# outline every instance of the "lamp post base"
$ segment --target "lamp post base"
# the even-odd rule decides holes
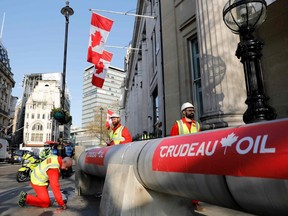
[[[247,94],[247,98],[245,102],[248,106],[248,108],[243,116],[243,120],[246,124],[256,122],[275,119],[277,116],[275,109],[269,106],[267,102],[269,98],[265,96],[263,78],[261,65],[260,60],[262,55],[261,50],[264,44],[260,41],[255,39],[251,34],[246,35],[240,35],[241,42],[238,45],[236,52],[236,55],[240,60],[243,65],[244,69],[246,86]]]
[[[246,124],[263,121],[272,120],[276,119],[277,115],[275,109],[268,105],[266,102],[268,99],[266,96],[262,95],[256,95],[254,96],[246,98],[248,99],[244,102],[248,105],[248,109],[246,111],[243,116],[243,120]]]

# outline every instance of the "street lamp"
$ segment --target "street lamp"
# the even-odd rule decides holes
[[[100,107],[100,111],[101,115],[100,120],[100,146],[102,143],[102,113],[103,109],[104,108]]]
[[[64,111],[65,107],[65,86],[66,72],[66,68],[67,50],[68,32],[69,21],[69,17],[73,15],[74,13],[73,9],[70,7],[69,6],[69,1],[66,1],[66,6],[61,9],[61,13],[65,16],[66,23],[65,24],[65,34],[64,51],[63,69],[62,78],[62,88],[61,103],[61,107]]]
[[[69,7],[69,1],[66,1],[66,6],[61,9],[61,12],[64,16],[66,21],[65,24],[65,32],[64,51],[63,69],[62,78],[62,87],[61,102],[62,114],[64,115],[67,113],[64,113],[65,107],[65,92],[66,68],[67,50],[68,32],[69,21],[69,17],[74,14],[73,8]],[[64,152],[64,148],[63,144],[64,138],[64,134],[65,130],[64,129],[64,125],[63,125],[61,130],[63,131],[60,134],[60,143],[59,147],[60,155],[63,156]],[[67,123],[66,120],[65,122]],[[60,132],[60,127],[59,130]]]
[[[264,87],[262,75],[262,70],[260,60],[262,55],[261,53],[264,43],[254,38],[252,32],[265,21],[267,5],[265,0],[229,0],[223,8],[223,19],[227,27],[234,33],[240,35],[240,40],[236,51],[236,55],[240,60],[244,67],[247,96],[245,103],[249,106],[243,116],[243,121],[246,123],[258,122],[259,121],[275,119],[277,115],[274,109],[265,102],[269,99],[264,95]]]

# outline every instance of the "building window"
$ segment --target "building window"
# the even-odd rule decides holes
[[[153,42],[153,56],[152,54],[153,60],[153,64],[154,62],[153,67],[154,65],[154,63],[156,68],[157,64],[157,42],[155,30],[154,28],[152,35],[153,34],[152,38],[153,36],[152,44]]]
[[[158,92],[158,88],[156,88],[153,93],[153,122],[154,120],[153,124],[155,124],[159,119],[159,103]]]
[[[48,133],[46,135],[46,140],[51,140],[51,135],[52,134]]]
[[[42,114],[42,119],[45,119],[45,114]]]
[[[151,42],[150,47],[151,45],[151,53],[152,51],[151,55],[150,59],[151,57],[152,68],[154,68],[157,63],[155,62],[156,58],[156,43],[155,34],[155,30],[154,28],[151,36]],[[156,70],[153,70],[153,74],[154,72]],[[154,75],[152,74],[151,74],[152,76]]]
[[[41,124],[37,123],[33,125],[32,130],[35,131],[42,131],[43,130],[43,126]]]
[[[32,133],[31,136],[31,141],[41,141],[39,142],[43,141],[43,134],[41,133]]]
[[[25,137],[26,143],[29,139],[29,133],[27,133],[26,132]]]
[[[196,119],[198,119],[202,116],[203,112],[203,105],[202,92],[201,79],[200,60],[199,48],[198,43],[197,36],[195,36],[190,40],[189,41],[189,48],[190,58],[191,72],[192,90],[193,102],[196,109],[195,115]]]

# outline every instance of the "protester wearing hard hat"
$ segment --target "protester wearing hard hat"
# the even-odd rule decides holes
[[[120,120],[121,122],[120,117],[118,114],[115,113],[111,115],[111,119],[113,127],[112,130],[109,135],[109,140],[107,143],[108,146],[114,145],[123,144],[127,143],[132,142],[132,138],[128,129],[128,128],[122,125],[121,126]]]
[[[194,119],[194,112],[195,110],[193,104],[186,102],[181,107],[181,111],[183,116],[182,119],[176,121],[171,130],[170,134],[171,136],[187,134],[196,133],[200,131],[200,124],[196,121]]]
[[[196,133],[200,131],[200,124],[196,121],[194,119],[194,114],[195,110],[193,104],[186,102],[181,106],[181,110],[183,117],[179,120],[176,121],[172,127],[170,134],[172,136],[173,136]],[[192,200],[195,210],[199,211],[203,211],[204,209],[199,205],[199,201],[197,200]]]

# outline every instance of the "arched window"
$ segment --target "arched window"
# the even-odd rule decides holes
[[[32,130],[35,131],[42,131],[43,130],[43,126],[39,123],[37,123],[33,125]]]

